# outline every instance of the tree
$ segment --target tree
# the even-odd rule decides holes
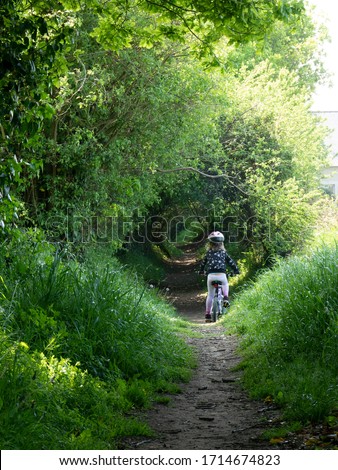
[[[104,13],[100,17],[98,27],[94,32],[97,36],[100,43],[110,48],[119,49],[136,42],[137,38],[140,46],[151,47],[165,38],[183,43],[187,43],[187,35],[195,39],[195,47],[200,57],[213,53],[213,45],[223,37],[229,38],[231,42],[242,43],[254,38],[263,38],[265,34],[272,26],[276,20],[288,21],[295,16],[299,16],[303,11],[303,2],[294,0],[283,1],[249,0],[230,0],[224,1],[210,0],[144,0],[137,3],[137,17],[133,14],[136,6],[134,2],[127,3],[115,1],[110,1],[100,7]],[[118,37],[115,36],[118,28]]]
[[[7,205],[2,205],[2,227],[12,216],[10,193],[10,186],[23,180],[23,168],[28,168],[37,175],[42,163],[33,157],[40,147],[40,131],[45,120],[49,120],[55,111],[54,95],[61,77],[67,73],[69,48],[75,42],[85,14],[91,18],[87,32],[108,50],[120,51],[128,47],[152,47],[168,39],[187,43],[187,35],[193,36],[195,42],[190,42],[190,49],[197,51],[200,57],[212,55],[212,44],[224,35],[237,43],[268,30],[277,18],[287,20],[292,16],[302,14],[302,3],[295,1],[246,1],[208,2],[200,0],[190,1],[182,0],[174,2],[166,0],[133,2],[90,0],[80,3],[74,0],[53,0],[47,4],[39,0],[4,0],[1,5],[0,42],[1,64],[2,73],[0,87],[4,99],[1,108],[1,128],[2,200],[7,198]],[[21,153],[29,148],[31,155],[24,162]]]
[[[1,169],[0,194],[0,223],[2,228],[16,216],[16,202],[12,200],[11,191],[12,186],[22,182],[22,173],[28,169],[37,175],[41,169],[41,163],[35,157],[35,152],[39,147],[39,133],[43,126],[44,120],[50,118],[54,111],[51,98],[51,91],[59,74],[66,70],[66,61],[63,55],[67,39],[73,28],[69,13],[65,14],[57,8],[59,2],[49,2],[48,6],[44,6],[44,2],[36,1],[29,2],[24,0],[4,0],[0,6],[0,87],[2,98],[0,105],[0,137],[1,141],[0,154]],[[21,158],[23,153],[27,154],[25,159]]]
[[[172,193],[168,177],[156,174],[157,169],[173,164],[177,165],[198,159],[208,138],[210,147],[215,130],[215,112],[212,103],[212,81],[195,60],[187,58],[180,48],[174,48],[168,44],[165,48],[154,50],[131,49],[115,54],[103,51],[98,46],[89,48],[96,60],[91,63],[89,55],[83,54],[87,59],[86,66],[73,68],[61,82],[59,92],[55,98],[57,105],[53,121],[45,126],[44,144],[40,159],[44,162],[44,171],[38,180],[33,180],[28,192],[24,187],[26,205],[32,217],[42,225],[54,223],[57,218],[66,222],[67,212],[80,214],[84,218],[126,215],[129,219],[135,210],[141,215],[158,202],[159,194],[165,192]]]
[[[237,216],[238,225],[242,230],[239,239],[249,246],[253,246],[260,261],[272,255],[283,254],[297,249],[305,242],[314,222],[318,207],[317,206],[320,170],[325,164],[328,153],[323,143],[327,130],[317,125],[317,119],[312,115],[306,102],[307,91],[300,92],[297,76],[283,69],[279,71],[278,79],[275,78],[276,72],[270,64],[262,63],[250,72],[243,70],[241,76],[234,80],[231,88],[227,82],[228,93],[231,97],[232,104],[224,114],[220,123],[220,136],[224,151],[224,158],[221,169],[231,177],[246,193],[241,194],[227,184],[223,185],[223,202],[218,209],[226,216]]]
[[[310,12],[304,14],[300,17],[295,17],[289,22],[276,21],[271,29],[265,36],[264,41],[258,41],[252,37],[248,42],[236,45],[225,44],[222,40],[216,48],[216,53],[227,69],[234,75],[238,74],[243,66],[250,71],[260,63],[267,61],[276,69],[276,78],[278,78],[278,71],[283,68],[297,75],[300,88],[306,88],[310,94],[314,92],[314,86],[326,76],[322,58],[323,58],[322,44],[328,40],[328,31],[326,26],[315,21]]]

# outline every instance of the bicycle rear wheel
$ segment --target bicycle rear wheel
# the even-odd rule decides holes
[[[212,308],[211,313],[211,318],[212,322],[216,322],[218,319],[219,314],[218,305],[218,300],[216,296],[213,300]]]

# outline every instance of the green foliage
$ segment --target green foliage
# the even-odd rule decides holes
[[[213,51],[213,46],[220,38],[225,36],[232,42],[239,43],[248,41],[253,38],[262,38],[278,19],[287,22],[300,15],[303,11],[303,2],[294,0],[280,2],[276,0],[268,2],[259,0],[253,4],[251,0],[219,2],[210,2],[206,0],[189,1],[183,0],[174,3],[167,0],[162,0],[156,3],[146,0],[137,3],[137,15],[133,12],[134,5],[111,1],[100,4],[101,13],[97,27],[93,33],[104,47],[115,50],[119,50],[129,46],[135,41],[142,47],[152,47],[165,39],[183,43],[193,39],[192,50],[201,57],[207,56],[209,61]]]
[[[23,173],[31,171],[37,176],[43,164],[35,157],[35,150],[40,147],[39,136],[45,121],[50,119],[54,113],[54,109],[50,96],[50,90],[53,86],[58,75],[66,70],[65,48],[74,25],[73,18],[70,12],[65,13],[57,7],[57,3],[51,4],[47,7],[38,1],[33,1],[28,6],[24,0],[3,0],[0,7],[0,66],[2,71],[0,82],[2,97],[0,108],[0,137],[1,141],[0,154],[2,171],[0,184],[1,202],[3,198],[11,204],[1,205],[0,219],[3,228],[15,221],[17,205],[10,195],[13,185],[23,182]],[[29,153],[27,160],[22,157],[23,151]]]
[[[316,221],[319,210],[319,204],[314,204],[314,201],[320,197],[319,191],[314,191],[307,193],[301,188],[295,179],[288,179],[283,183],[273,179],[268,180],[265,175],[255,175],[250,182],[253,184],[252,199],[255,215],[255,221],[249,229],[249,240],[253,243],[254,249],[257,255],[263,248],[263,256],[271,256],[280,255],[285,256],[286,254],[295,253],[303,247],[310,238],[313,232],[313,227]]]
[[[338,304],[337,291],[338,273],[337,268],[338,244],[334,246],[324,246],[302,257],[294,257],[282,262],[272,270],[261,274],[253,285],[239,295],[231,315],[227,317],[228,325],[242,336],[241,351],[244,357],[244,380],[254,396],[264,397],[270,396],[283,407],[286,416],[291,419],[316,421],[324,418],[337,404],[337,309]]]
[[[264,431],[262,435],[263,438],[270,441],[274,439],[285,438],[291,434],[289,433],[294,433],[302,430],[303,428],[300,422],[294,422],[290,424],[287,424],[284,423],[282,427],[269,429],[268,431]]]
[[[163,240],[162,242],[157,244],[147,241],[143,243],[131,243],[118,253],[118,258],[122,263],[122,264],[130,267],[138,273],[138,275],[151,284],[160,285],[166,274],[166,270],[165,261],[182,256],[182,251],[167,240]]]
[[[161,309],[163,314],[157,314],[160,302],[154,293],[150,290],[133,274],[127,271],[123,272],[118,264],[107,261],[93,264],[89,261],[82,264],[74,262],[62,263],[60,256],[57,252],[50,263],[36,263],[24,272],[24,283],[15,281],[15,289],[7,282],[7,294],[4,300],[15,313],[7,327],[9,331],[14,330],[18,340],[25,341],[32,349],[58,351],[61,355],[70,359],[94,375],[103,376],[120,374],[124,377],[133,377],[141,371],[145,378],[160,378],[170,376],[175,364],[179,364],[181,355],[185,353],[184,342],[179,347],[177,340],[172,337],[171,331],[166,332],[167,316],[172,316],[173,312],[164,302]],[[164,365],[167,360],[171,365],[168,370]],[[16,254],[12,251],[12,260],[16,262]]]
[[[270,257],[299,249],[309,236],[316,213],[318,175],[326,154],[323,132],[305,105],[309,92],[322,73],[312,23],[306,17],[299,23],[303,8],[301,1],[230,0],[224,3],[199,0],[121,2],[116,0],[54,1],[3,0],[0,7],[0,88],[3,98],[0,105],[0,228],[3,236],[0,248],[0,315],[1,329],[0,414],[6,424],[0,432],[2,448],[112,448],[121,434],[150,432],[121,414],[135,406],[148,406],[153,394],[169,388],[168,381],[188,379],[192,359],[186,345],[175,332],[187,327],[154,290],[150,290],[139,277],[146,259],[153,267],[147,271],[147,281],[159,282],[163,273],[153,254],[170,257],[175,250],[172,241],[193,240],[212,224],[209,209],[222,217],[238,216],[237,224],[245,235],[235,247],[256,263]],[[124,264],[136,266],[137,275],[111,257],[137,237],[157,244],[150,254],[137,251],[125,252]],[[186,219],[167,227],[168,239],[159,240],[147,231],[153,216],[168,221]],[[11,230],[21,217],[25,224],[41,228],[55,245],[48,244],[41,230]],[[210,180],[186,171],[190,166],[213,175],[223,173],[226,177]],[[275,394],[282,403],[286,394],[280,388]],[[314,400],[320,402],[320,393],[313,393]],[[300,366],[294,361],[294,371],[298,374]],[[227,66],[214,69],[225,59]],[[90,256],[88,247],[97,242]]]
[[[177,318],[174,309],[149,288],[131,271],[124,268],[105,250],[86,256],[81,264],[73,259],[70,251],[59,250],[45,242],[40,233],[34,232],[26,237],[24,233],[10,245],[10,252],[4,244],[1,251],[0,313],[1,330],[0,415],[3,424],[0,436],[1,448],[32,449],[55,449],[116,448],[119,436],[150,433],[146,426],[124,416],[125,412],[135,407],[147,407],[160,388],[169,382],[187,380],[194,362],[191,352],[183,339],[176,334],[183,322]],[[29,429],[30,433],[17,431],[21,429]]]
[[[135,420],[126,418],[123,414],[132,408],[134,402],[129,390],[134,390],[138,385],[133,383],[130,388],[121,378],[116,382],[115,386],[111,386],[83,371],[76,364],[72,365],[69,360],[31,351],[25,342],[15,343],[5,338],[2,332],[0,351],[2,357],[0,386],[1,406],[0,412],[1,420],[0,440],[2,449],[34,449],[38,450],[65,449],[115,449],[117,440],[122,435],[149,435],[150,431],[145,425]]]
[[[218,165],[227,176],[225,184],[216,188],[215,206],[215,214],[222,214],[224,218],[236,216],[239,238],[246,251],[250,249],[254,251],[258,260],[263,261],[271,257],[297,251],[309,239],[318,213],[318,203],[321,195],[318,191],[320,170],[325,163],[327,154],[323,141],[326,130],[317,125],[316,118],[310,113],[305,101],[306,93],[299,91],[296,77],[284,70],[280,71],[277,79],[275,75],[275,69],[268,63],[261,63],[250,72],[243,70],[241,76],[231,80],[231,92],[228,86],[228,99],[231,104],[220,120],[220,137],[225,157],[218,159]]]
[[[259,10],[249,0],[243,3],[233,2],[225,5],[217,3],[212,8],[204,2],[198,1],[193,4],[183,1],[178,5],[165,1],[156,4],[147,1],[126,3],[115,1],[88,0],[82,4],[68,0],[52,1],[47,4],[38,0],[33,0],[27,4],[26,0],[3,0],[0,9],[0,63],[2,72],[0,86],[3,98],[0,109],[1,167],[1,202],[4,197],[7,204],[1,205],[0,224],[2,228],[11,223],[17,215],[16,206],[12,201],[9,191],[20,182],[27,191],[26,172],[29,177],[38,176],[45,159],[38,158],[43,144],[41,140],[42,130],[48,128],[56,110],[60,108],[60,102],[55,101],[56,90],[61,87],[76,70],[67,75],[73,66],[73,57],[77,65],[81,63],[85,76],[79,87],[77,81],[70,97],[75,100],[86,79],[86,66],[81,60],[82,53],[81,46],[88,52],[88,38],[83,45],[78,39],[81,28],[86,29],[87,39],[91,34],[105,50],[120,52],[132,46],[136,49],[151,47],[166,40],[177,41],[188,43],[187,36],[191,34],[197,44],[198,56],[211,55],[212,44],[224,35],[240,42],[251,36],[269,29],[276,19],[288,19],[303,12],[301,2],[267,2],[260,0]],[[92,89],[83,102],[78,102],[79,106],[99,100],[99,95]],[[52,124],[53,139],[56,131]],[[33,188],[33,199],[37,191]],[[69,102],[63,101],[66,108]]]
[[[238,185],[232,173],[241,175],[238,169],[223,165],[227,151],[220,144],[224,136],[218,132],[217,119],[226,112],[227,123],[243,112],[243,105],[232,96],[245,96],[243,104],[251,100],[258,79],[261,98],[265,110],[272,107],[284,115],[293,116],[295,104],[288,96],[276,106],[267,98],[272,94],[278,96],[277,90],[292,84],[290,94],[299,93],[299,83],[285,72],[278,75],[281,64],[276,62],[277,52],[271,45],[293,28],[299,32],[295,19],[302,10],[300,2],[260,2],[254,5],[250,2],[229,2],[225,5],[196,2],[188,8],[186,4],[175,5],[170,2],[126,4],[114,1],[104,2],[94,0],[86,2],[81,11],[76,3],[62,1],[57,14],[53,2],[47,7],[35,0],[24,14],[19,7],[15,15],[29,30],[34,43],[26,44],[21,51],[25,60],[44,39],[53,50],[52,61],[45,65],[47,57],[41,55],[37,75],[41,89],[36,87],[35,106],[23,105],[28,122],[38,126],[35,132],[30,131],[29,145],[25,145],[23,120],[17,128],[18,134],[11,144],[19,159],[13,156],[6,178],[4,196],[9,195],[10,183],[15,185],[26,204],[30,222],[41,227],[55,240],[63,239],[79,243],[99,239],[117,249],[121,247],[126,236],[137,229],[146,214],[164,211],[168,203],[183,214],[194,205],[199,212],[218,197],[229,199],[220,180],[212,185],[190,175],[164,175],[159,171],[190,165],[217,174],[225,168],[230,175],[232,198],[238,199]],[[224,36],[236,42],[252,40],[271,29],[274,23],[274,39],[269,39],[272,53],[265,52],[275,67],[261,66],[248,75],[246,70],[237,72],[238,79],[221,72],[207,73],[189,51],[198,50],[198,57],[210,54],[213,42]],[[295,160],[298,137],[289,132],[290,148],[283,147],[274,134],[273,125],[265,132],[265,124],[269,114],[256,111],[255,119],[237,128],[231,137],[247,140],[246,154],[254,147],[252,157],[257,163],[273,161],[278,172],[281,168],[280,156]],[[318,168],[308,164],[314,154],[310,152],[300,174],[310,178]],[[7,43],[15,50],[21,39],[15,30]],[[306,21],[306,34],[299,36],[305,43],[313,31],[311,23]],[[315,48],[303,43],[302,50],[308,59]],[[5,206],[4,224],[16,214]],[[244,198],[239,211],[247,220],[247,202]],[[296,169],[288,162],[284,170],[292,178]],[[292,67],[304,62],[304,56],[295,54]],[[30,81],[26,68],[20,79]],[[252,54],[254,42],[247,46],[248,55]],[[228,63],[233,65],[237,60],[229,54]],[[293,20],[283,29],[281,20]],[[247,156],[240,151],[236,157],[245,160]],[[28,84],[25,89],[30,97],[32,92]],[[9,101],[3,114],[9,115]],[[272,187],[275,179],[271,177],[267,183]],[[121,226],[120,221],[127,218],[129,223]],[[301,153],[297,161],[304,161]],[[251,175],[245,175],[244,184]],[[249,126],[251,138],[247,139]]]
[[[142,245],[141,247],[135,246],[131,247],[120,253],[119,258],[121,262],[125,265],[133,267],[138,273],[141,276],[149,283],[159,284],[163,278],[165,274],[165,270],[159,256],[157,256],[152,246],[147,249],[145,253],[143,249],[145,247]]]
[[[136,229],[151,207],[157,207],[163,194],[173,194],[173,179],[155,173],[158,168],[170,166],[172,162],[184,162],[186,158],[197,159],[204,147],[207,138],[211,141],[215,127],[213,120],[215,112],[211,104],[209,79],[197,63],[176,55],[175,51],[168,46],[159,52],[133,49],[113,56],[98,50],[99,56],[94,65],[88,59],[88,69],[74,69],[62,83],[57,98],[58,108],[52,127],[52,132],[44,141],[44,146],[38,154],[44,163],[44,170],[39,180],[32,180],[30,191],[22,184],[27,208],[32,218],[47,231],[55,232],[55,237],[65,238],[75,242],[82,233],[74,233],[72,219],[84,221],[85,242],[105,233],[104,223],[108,223],[106,242],[114,242],[117,248],[129,232]],[[127,221],[124,232],[111,226],[116,225],[123,219]],[[102,229],[95,231],[92,218],[99,218]],[[80,82],[80,89],[74,91]]]
[[[321,204],[321,208],[320,215],[317,220],[315,230],[309,244],[308,243],[304,248],[306,254],[309,249],[310,251],[323,245],[333,245],[336,243],[338,236],[338,207],[335,200],[330,198],[322,199]]]
[[[268,60],[276,72],[276,77],[278,80],[278,71],[284,69],[297,75],[297,85],[301,89],[306,89],[313,93],[316,84],[323,79],[325,72],[322,61],[322,43],[328,39],[328,35],[327,28],[323,25],[317,25],[309,13],[286,24],[282,22],[277,21],[271,30],[265,37],[264,42],[251,41],[250,43],[224,48],[217,47],[217,55],[224,57],[223,60],[234,75],[237,75],[243,67],[251,71],[259,64]]]

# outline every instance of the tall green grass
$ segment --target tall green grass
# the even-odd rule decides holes
[[[34,449],[54,449],[115,448],[120,435],[149,434],[145,425],[125,416],[126,411],[139,407],[148,406],[155,393],[168,387],[173,382],[186,381],[194,364],[192,353],[180,335],[176,334],[182,323],[171,306],[152,290],[132,271],[124,267],[104,252],[88,257],[81,264],[63,251],[58,251],[36,234],[22,235],[8,246],[1,246],[0,313],[1,334],[0,341],[0,444],[1,448]]]
[[[134,271],[138,273],[143,279],[149,283],[158,285],[165,276],[165,269],[161,258],[152,246],[138,245],[133,245],[119,254],[118,258],[123,265],[132,266]]]
[[[166,274],[165,262],[174,258],[182,256],[182,251],[172,243],[166,240],[158,244],[144,243],[146,244],[134,244],[119,253],[118,258],[122,263],[132,267],[134,271],[138,273],[144,280],[151,284],[160,285]]]
[[[270,396],[283,407],[286,417],[303,421],[318,421],[327,415],[337,406],[338,396],[338,245],[323,246],[304,256],[295,257],[282,261],[272,270],[262,273],[251,286],[240,294],[234,303],[232,313],[226,320],[229,329],[241,335],[241,354],[243,355],[244,381],[254,397]]]
[[[146,425],[126,416],[126,412],[130,411],[134,406],[127,393],[128,384],[122,380],[117,380],[114,386],[91,376],[88,372],[82,370],[76,365],[72,365],[69,360],[30,350],[25,343],[12,343],[1,336],[0,350],[1,358],[0,393],[0,418],[1,422],[0,433],[0,449],[115,449],[118,438],[129,434],[136,435],[150,435],[151,432]]]

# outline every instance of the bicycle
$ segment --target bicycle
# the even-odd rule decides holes
[[[213,298],[211,312],[211,322],[217,322],[221,315],[226,313],[227,309],[230,305],[226,299],[227,306],[224,305],[224,298],[222,290],[222,281],[218,280],[214,280],[211,284],[215,288]],[[206,276],[206,272],[196,272],[201,275]],[[233,275],[230,273],[226,273],[227,277],[231,277]]]
[[[212,304],[211,313],[211,321],[213,322],[217,322],[219,318],[222,314],[226,312],[226,308],[224,306],[224,297],[222,291],[222,281],[217,280],[213,280],[211,284],[215,288],[214,293]]]

